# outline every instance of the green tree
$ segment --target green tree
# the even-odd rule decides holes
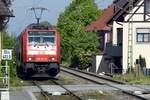
[[[2,34],[2,48],[5,49],[12,49],[13,51],[13,48],[16,42],[16,37],[12,35],[11,35],[7,32],[3,31]],[[16,66],[14,62],[15,60],[16,62],[16,57],[14,53],[14,50],[13,52],[13,56],[11,61],[8,61],[8,65],[10,66],[10,78],[11,76],[10,80],[12,85],[16,84],[17,83],[18,85],[18,78],[16,72]],[[6,62],[2,61],[2,65],[5,65],[5,63]]]
[[[90,57],[91,55],[96,53],[99,51],[98,46],[99,46],[98,37],[95,33],[87,32],[85,30],[85,26],[89,25],[92,21],[96,20],[99,15],[100,15],[102,11],[98,9],[97,5],[94,2],[94,0],[73,0],[71,4],[68,6],[64,12],[60,14],[57,25],[59,31],[61,35],[61,44],[62,56],[62,60],[73,64],[74,65],[75,65],[82,69],[89,67],[91,65],[91,61]]]

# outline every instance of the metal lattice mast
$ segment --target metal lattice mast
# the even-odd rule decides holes
[[[133,8],[133,0],[128,0],[129,4],[129,18],[131,17],[130,21],[129,19],[128,29],[128,58],[127,59],[129,72],[131,72],[133,64],[133,18],[132,14],[134,6]]]

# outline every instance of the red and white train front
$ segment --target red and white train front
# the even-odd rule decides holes
[[[33,75],[35,73],[46,73],[50,75],[51,76],[56,76],[59,71],[60,57],[60,37],[59,33],[55,30],[49,30],[51,29],[46,30],[42,30],[32,29],[33,30],[27,29],[23,35],[23,60],[24,64],[25,72],[31,75]]]

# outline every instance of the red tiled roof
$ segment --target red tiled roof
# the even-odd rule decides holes
[[[110,5],[106,10],[104,10],[103,14],[99,17],[97,21],[90,23],[92,24],[86,27],[86,31],[90,31],[101,30],[110,30],[111,29],[107,24],[107,23],[112,17],[114,13],[114,9],[115,5],[114,4]]]

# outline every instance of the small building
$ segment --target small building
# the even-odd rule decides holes
[[[120,1],[115,3],[121,3],[122,5],[120,10],[114,14],[113,18],[107,23],[113,25],[113,45],[117,45],[122,44],[122,51],[123,49],[122,57],[123,73],[126,73],[128,69],[131,69],[131,67],[135,67],[135,64],[138,63],[138,60],[140,56],[145,59],[144,63],[146,63],[141,67],[145,67],[142,69],[150,69],[150,58],[149,54],[150,46],[150,0],[132,0],[134,1],[129,3],[128,0],[117,0]]]
[[[112,34],[113,35],[110,35],[112,40],[111,43],[104,43],[105,46],[103,52],[103,57],[105,57],[104,61],[103,62],[108,64],[109,65],[113,63],[115,67],[115,72],[124,73],[125,73],[130,69],[135,67],[135,64],[140,63],[140,64],[143,63],[142,66],[143,68],[141,69],[148,70],[146,71],[150,74],[148,71],[150,68],[150,57],[149,53],[150,47],[150,0],[114,0],[113,4],[115,7],[114,6],[115,11],[113,14],[110,18],[105,24],[110,27],[111,27],[111,30],[108,32]],[[99,25],[103,23],[100,20]],[[139,59],[142,59],[142,62],[139,61]],[[111,71],[109,66],[109,72],[110,71]],[[133,1],[134,2],[129,2],[129,1]],[[103,12],[106,14],[108,13]],[[104,40],[107,38],[105,37],[104,36],[105,39]],[[105,70],[101,70],[104,71],[105,73]],[[110,7],[106,8],[109,9],[109,8]],[[94,30],[94,29],[95,28],[91,29]],[[103,60],[99,61],[100,62]],[[101,67],[103,66],[98,66]],[[104,66],[107,67],[108,67],[108,66]]]
[[[108,8],[104,10],[102,14],[96,21],[91,23],[90,25],[86,27],[86,31],[91,32],[96,32],[98,35],[99,36],[100,48],[101,51],[105,51],[104,50],[106,46],[106,43],[111,43],[112,41],[112,37],[111,39],[112,35],[111,31],[112,27],[111,26],[107,26],[109,25],[107,24],[109,20],[110,20],[114,13],[114,6],[115,8],[114,4],[113,4],[108,7]]]
[[[86,31],[95,32],[98,34],[99,38],[101,54],[96,57],[96,59],[94,56],[95,62],[92,64],[97,67],[96,68],[92,67],[92,72],[94,72],[98,73],[103,72],[110,73],[110,69],[109,67],[110,63],[112,60],[112,58],[120,59],[121,57],[121,47],[119,50],[117,46],[116,47],[112,47],[113,37],[112,29],[113,29],[112,25],[108,24],[108,23],[112,18],[114,16],[114,12],[115,14],[119,9],[115,4],[111,4],[108,8],[104,10],[102,14],[96,21],[92,23],[88,26],[86,27]],[[120,64],[118,63],[116,62],[116,64]],[[118,65],[119,66],[122,64]]]

